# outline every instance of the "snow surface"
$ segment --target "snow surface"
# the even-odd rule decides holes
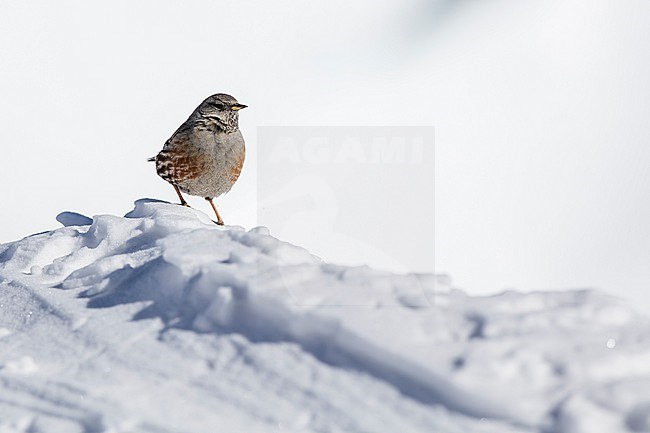
[[[265,228],[218,227],[202,212],[152,200],[140,200],[126,217],[103,215],[92,218],[66,211],[57,218],[65,227],[0,246],[0,433],[73,432],[500,432],[650,432],[650,321],[616,299],[591,290],[504,294],[474,298],[452,287],[445,276],[388,274],[365,267],[346,267],[325,263],[305,250],[272,237]]]

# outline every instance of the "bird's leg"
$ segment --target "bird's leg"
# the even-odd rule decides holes
[[[216,215],[217,219],[217,220],[216,224],[220,225],[224,225],[224,223],[214,203],[212,198],[206,197],[205,199],[210,203]]]
[[[181,194],[181,192],[177,185],[172,185],[174,188],[180,200],[180,204],[183,206],[188,207],[190,207]]]

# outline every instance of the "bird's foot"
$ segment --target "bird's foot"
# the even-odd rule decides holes
[[[191,207],[188,203],[183,201],[183,202],[180,203],[180,205],[186,207],[191,208]]]
[[[224,226],[224,224],[223,220],[219,219],[220,220],[216,221],[213,220],[214,223],[221,226]]]

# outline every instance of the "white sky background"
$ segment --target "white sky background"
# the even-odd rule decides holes
[[[217,92],[229,92],[251,107],[242,112],[240,122],[250,148],[244,174],[231,193],[218,201],[225,218],[249,228],[255,225],[255,133],[258,125],[434,125],[436,129],[436,268],[473,293],[486,293],[504,289],[599,287],[632,299],[650,309],[650,1],[506,1],[339,0],[324,2],[117,1],[113,2],[0,2],[0,102],[1,184],[0,242],[57,227],[54,217],[64,209],[89,215],[127,212],[135,199],[146,196],[175,201],[174,190],[157,177],[144,160],[153,154],[205,96]],[[398,230],[410,220],[406,214],[402,221],[387,223],[387,230]],[[207,212],[206,203],[196,197],[189,202]]]

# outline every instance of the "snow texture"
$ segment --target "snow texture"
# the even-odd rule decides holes
[[[650,431],[650,321],[616,299],[592,290],[522,293],[508,292],[488,297],[471,297],[451,287],[447,277],[421,274],[396,275],[361,267],[346,267],[325,263],[305,250],[272,237],[266,228],[219,227],[199,211],[152,200],[140,200],[126,217],[103,215],[92,218],[66,211],[57,218],[65,227],[0,246],[0,433],[79,432],[392,432],[513,432],[578,433]]]

